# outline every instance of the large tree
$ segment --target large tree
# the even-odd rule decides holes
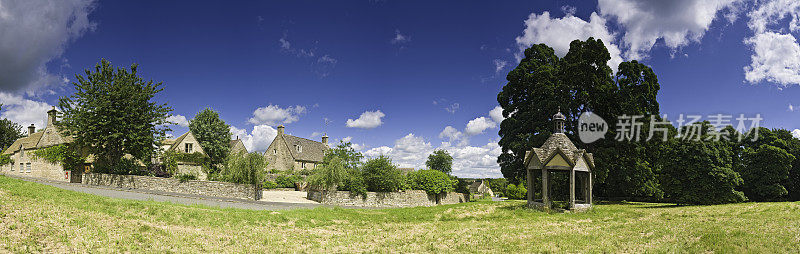
[[[109,61],[104,59],[92,69],[85,70],[85,76],[76,75],[77,82],[73,82],[74,94],[60,98],[58,105],[63,113],[63,119],[57,123],[67,135],[73,136],[75,145],[82,147],[95,156],[95,170],[99,172],[120,173],[124,174],[137,173],[138,169],[132,168],[134,164],[129,160],[123,160],[123,156],[130,155],[135,159],[146,163],[150,161],[160,140],[169,129],[166,119],[172,109],[165,104],[159,104],[153,100],[154,96],[163,90],[162,82],[155,83],[151,80],[147,81],[138,75],[138,64],[131,65],[130,69],[113,67]]]
[[[223,121],[217,112],[210,108],[205,108],[198,113],[189,123],[189,129],[195,136],[205,152],[210,157],[212,164],[212,169],[216,171],[216,165],[220,164],[225,162],[230,152],[230,145],[231,139],[230,126]]]
[[[576,40],[571,43],[569,52],[562,58],[556,56],[553,49],[543,44],[534,45],[525,50],[523,59],[507,76],[507,83],[498,95],[498,101],[506,118],[501,124],[499,133],[502,152],[498,159],[504,177],[514,182],[524,179],[526,175],[522,164],[526,150],[542,145],[553,131],[552,117],[559,109],[567,118],[567,134],[576,145],[595,153],[597,167],[595,171],[599,194],[610,196],[660,196],[653,162],[646,159],[644,143],[619,142],[607,139],[615,137],[615,130],[610,128],[605,138],[590,144],[582,144],[576,135],[577,120],[581,113],[590,111],[604,118],[610,126],[622,115],[658,115],[659,107],[656,96],[660,86],[653,70],[647,66],[636,61],[624,62],[619,65],[617,73],[613,73],[607,63],[611,57],[601,40],[590,38],[585,41]],[[632,153],[636,156],[626,157],[624,163],[614,157],[621,153]],[[623,188],[614,188],[624,184]],[[605,184],[606,180],[613,184]]]
[[[0,120],[0,151],[4,150],[10,146],[13,142],[20,138],[24,136],[22,130],[22,126],[9,120],[6,118]],[[0,104],[0,111],[2,107],[2,104]]]
[[[438,149],[428,156],[428,160],[426,162],[426,166],[430,169],[437,170],[449,175],[452,171],[452,163],[453,159],[451,155],[445,150],[441,149]]]

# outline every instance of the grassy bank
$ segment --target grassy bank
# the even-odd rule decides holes
[[[273,212],[227,209],[114,199],[70,191],[0,176],[0,253],[3,249],[15,252],[208,252],[508,252],[512,251],[535,252],[703,252],[708,251],[731,252],[797,252],[800,248],[800,203],[750,203],[726,205],[677,207],[663,204],[640,203],[599,205],[591,212],[575,214],[550,214],[524,209],[522,202],[481,202],[425,208],[370,210],[323,208]]]

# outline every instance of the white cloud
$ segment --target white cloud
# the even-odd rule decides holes
[[[370,129],[375,128],[379,126],[383,123],[382,119],[386,115],[379,110],[375,111],[366,111],[361,114],[359,118],[354,120],[349,118],[346,122],[346,126],[351,128],[355,128]]]
[[[444,108],[445,110],[446,111],[452,114],[456,112],[460,107],[460,104],[458,103],[452,103],[454,104],[450,104],[448,107]]]
[[[800,108],[796,108],[798,107],[790,104],[788,106],[788,111],[793,112],[797,110],[800,110]]]
[[[410,37],[406,36],[408,35],[404,35],[398,30],[400,29],[396,29],[395,32],[395,36],[391,41],[392,44],[399,44],[406,43],[410,41]]]
[[[751,83],[756,83],[764,80],[786,86],[800,83],[800,47],[794,35],[787,33],[782,23],[789,15],[789,31],[797,32],[800,27],[800,2],[783,0],[777,0],[764,3],[748,13],[749,18],[748,27],[754,32],[754,36],[745,39],[745,43],[750,46],[753,52],[750,65],[744,68],[746,80]]]
[[[170,115],[166,120],[175,124],[176,125],[184,127],[188,127],[189,125],[189,123],[186,117],[182,115]]]
[[[30,97],[42,91],[53,93],[52,89],[56,88],[64,84],[65,78],[59,74],[50,73],[47,69],[46,64],[60,57],[68,43],[82,36],[86,31],[94,29],[95,24],[89,21],[88,16],[92,11],[94,6],[94,0],[52,0],[48,1],[3,1],[0,6],[0,52],[0,91],[26,91]]]
[[[47,117],[47,112],[53,107],[46,102],[42,102],[26,99],[19,95],[15,95],[8,93],[0,92],[0,104],[3,104],[2,108],[2,112],[0,112],[0,118],[6,118],[13,122],[17,123],[24,127],[34,124],[37,129],[46,127]]]
[[[436,149],[446,149],[453,157],[453,174],[460,177],[502,177],[499,166],[496,162],[501,150],[495,141],[490,141],[486,145],[478,147],[468,146],[464,146],[454,147],[445,142]],[[397,140],[393,147],[383,146],[374,148],[367,151],[364,154],[369,157],[375,157],[381,155],[389,156],[398,167],[425,168],[425,162],[428,156],[434,151],[434,147],[422,138],[411,134],[409,134]]]
[[[795,138],[800,139],[800,129],[796,129],[792,131],[792,134]]]
[[[483,133],[485,129],[496,128],[498,124],[488,118],[484,117],[478,117],[468,122],[464,131],[466,134],[471,136]]]
[[[277,135],[277,130],[267,125],[255,125],[249,134],[246,129],[240,129],[231,125],[231,129],[232,139],[237,137],[242,140],[242,141],[249,152],[263,152],[266,150]]]
[[[601,39],[609,51],[611,58],[608,64],[616,73],[618,66],[622,61],[621,52],[617,45],[613,44],[615,40],[615,34],[609,31],[606,25],[606,20],[596,13],[592,13],[588,22],[569,14],[562,18],[551,18],[549,12],[544,12],[540,15],[532,13],[525,22],[525,28],[521,36],[516,37],[516,43],[519,50],[516,54],[517,61],[521,60],[524,56],[524,50],[535,44],[543,43],[553,48],[557,56],[564,57],[569,50],[569,44],[575,39],[585,40],[591,37]]]
[[[495,59],[493,62],[495,66],[496,70],[496,72],[500,72],[501,70],[507,66],[508,62],[504,60],[499,59]]]
[[[729,20],[735,20],[735,16],[730,16],[737,11],[736,3],[740,0],[687,0],[665,1],[621,0],[599,0],[598,8],[603,17],[615,20],[625,29],[622,39],[626,48],[626,59],[641,59],[647,56],[649,52],[658,40],[662,39],[668,48],[675,50],[693,41],[698,42],[709,28],[712,22],[720,11],[725,10],[730,12],[725,16]]]
[[[306,107],[298,105],[296,106],[290,106],[286,108],[280,108],[279,106],[270,104],[269,106],[257,108],[253,113],[253,117],[247,122],[257,125],[275,125],[283,123],[286,124],[298,121],[300,116],[301,115],[306,113]]]
[[[489,113],[489,115],[495,123],[499,124],[498,125],[505,119],[502,114],[503,109],[499,106],[494,107]]]
[[[451,126],[446,126],[443,130],[439,135],[439,138],[446,138],[451,142],[461,139],[463,136],[463,134],[455,128]]]

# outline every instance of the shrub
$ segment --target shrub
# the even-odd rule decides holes
[[[452,179],[445,173],[441,171],[428,169],[430,170],[421,170],[412,172],[408,174],[408,180],[411,189],[422,190],[426,191],[429,194],[439,194],[453,191],[456,184],[457,184],[458,180]]]
[[[364,164],[362,172],[364,181],[366,184],[367,190],[378,192],[391,192],[399,190],[402,184],[404,175],[392,164],[391,159],[383,155],[369,160]]]
[[[342,182],[342,185],[337,188],[338,190],[349,191],[352,193],[360,195],[366,198],[367,186],[364,180],[363,173],[359,169],[355,168],[351,168],[346,170],[345,176]]]
[[[505,191],[506,193],[506,188],[508,185],[508,181],[504,178],[500,178],[498,179],[491,179],[489,182],[489,186],[495,195],[502,197],[506,196]]]
[[[517,199],[521,200],[523,199],[527,199],[527,190],[523,182],[518,184],[519,185],[509,184],[506,189],[506,193],[507,198],[512,199]]]
[[[675,203],[684,204],[716,204],[738,202],[746,200],[743,193],[735,190],[743,181],[739,174],[732,170],[732,153],[730,149],[719,142],[685,142],[671,141],[666,148],[662,159],[661,184],[665,195]]]
[[[310,185],[323,190],[336,190],[338,186],[342,185],[344,181],[347,176],[347,171],[344,165],[342,160],[338,157],[333,157],[329,162],[318,167],[314,169],[312,175],[308,177]]]
[[[265,176],[265,170],[267,163],[264,156],[256,152],[250,153],[242,153],[234,154],[228,156],[225,166],[218,176],[219,180],[236,183],[253,184],[262,183]]]
[[[302,180],[299,176],[293,175],[281,175],[276,178],[275,183],[279,186],[277,187],[286,188],[295,188],[297,183],[301,182]]]
[[[174,177],[176,178],[182,183],[186,182],[190,180],[196,180],[197,178],[197,176],[193,174],[179,174]]]
[[[262,188],[265,189],[273,189],[278,188],[278,186],[275,182],[268,180],[264,180]]]

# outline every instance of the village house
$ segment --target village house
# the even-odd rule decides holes
[[[46,128],[37,132],[35,127],[32,123],[28,128],[28,135],[15,141],[13,144],[1,153],[10,156],[14,163],[0,167],[0,171],[6,174],[22,176],[42,178],[50,180],[63,181],[80,181],[80,173],[72,174],[72,171],[63,169],[61,163],[50,163],[40,158],[36,158],[32,155],[37,150],[62,144],[66,144],[72,142],[72,137],[65,136],[61,135],[59,128],[55,125],[57,112],[55,107],[47,112],[48,117]]]
[[[479,197],[484,195],[488,195],[490,197],[494,196],[493,192],[490,188],[487,181],[483,179],[480,179],[471,184],[468,189],[469,189],[470,194],[475,195],[473,196]]]
[[[204,155],[207,155],[204,149],[191,131],[187,131],[187,132],[175,139],[165,139],[161,144],[161,152],[172,151],[178,153],[190,154],[197,153]],[[207,180],[207,173],[203,170],[202,165],[194,162],[178,161],[177,166],[178,174],[188,174],[195,175],[200,180]],[[248,152],[242,141],[238,137],[230,142],[230,153],[232,154],[240,152]]]
[[[309,170],[316,168],[316,166],[322,163],[325,152],[329,149],[328,144],[328,135],[323,135],[320,142],[285,134],[285,127],[281,125],[277,127],[278,133],[264,154],[267,160],[269,169],[276,169],[281,171]]]

